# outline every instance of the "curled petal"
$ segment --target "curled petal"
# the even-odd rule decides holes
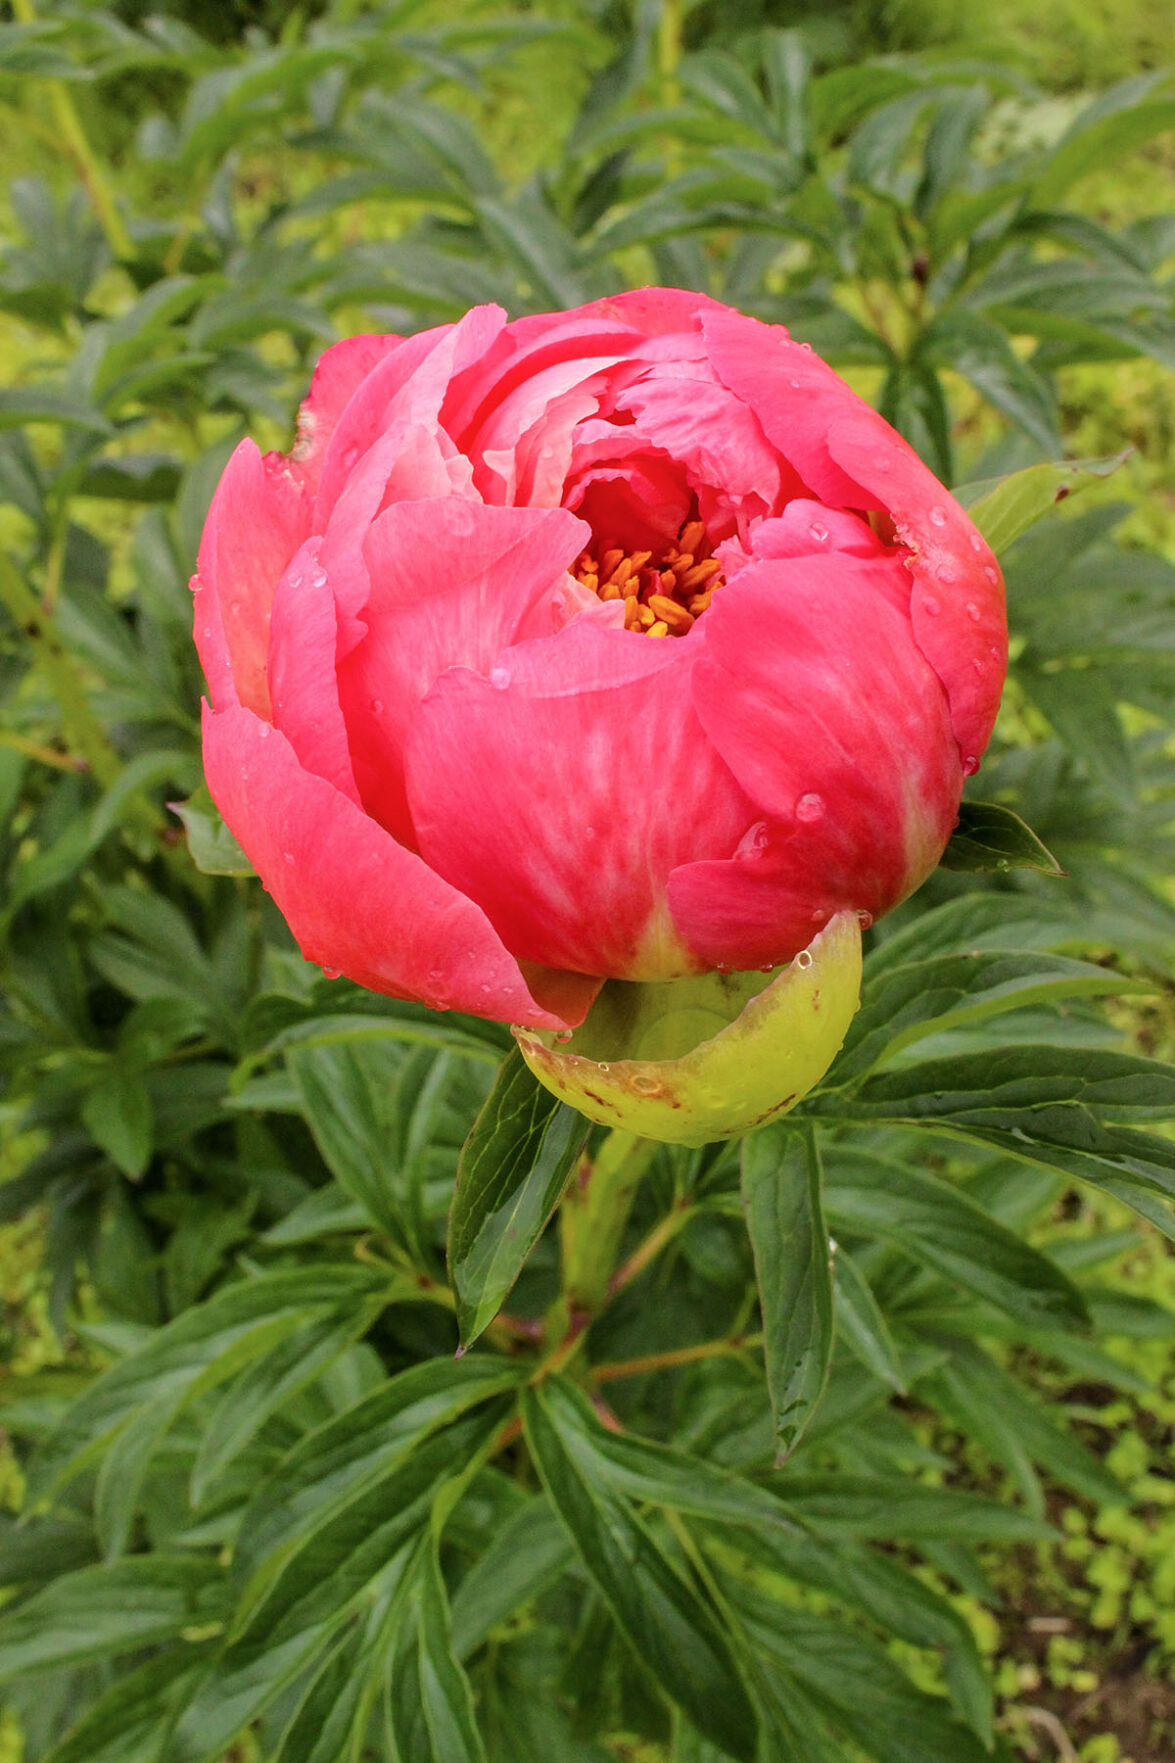
[[[911,601],[915,639],[943,682],[950,704],[952,725],[961,754],[976,762],[990,737],[1007,668],[1007,637],[1002,578],[992,553],[968,517],[903,438],[809,350],[790,341],[782,330],[721,309],[703,315],[703,329],[717,375],[755,410],[769,436],[822,501],[837,507],[887,512],[898,540],[907,547],[917,588]]]
[[[383,359],[402,344],[403,339],[396,335],[369,335],[349,338],[330,347],[320,356],[314,371],[308,395],[301,407],[298,418],[298,435],[293,457],[302,482],[310,496],[316,492],[323,458],[332,435],[347,404],[360,385]]]
[[[340,707],[336,663],[338,631],[335,602],[319,559],[322,540],[318,534],[306,541],[278,584],[273,603],[269,640],[269,672],[274,724],[288,739],[302,767],[332,784],[358,806],[359,800],[344,721]]]
[[[754,811],[705,736],[690,704],[691,639],[649,639],[580,618],[555,638],[528,643],[504,655],[489,680],[461,668],[442,675],[423,702],[407,739],[407,783],[419,848],[429,863],[483,906],[509,946],[525,957],[583,972],[645,979],[689,972],[698,965],[667,919],[663,904],[666,877],[680,864],[730,852]]]
[[[363,551],[371,589],[359,619],[365,633],[339,665],[339,688],[362,798],[369,812],[406,844],[416,844],[404,789],[404,747],[409,726],[421,699],[441,673],[458,664],[488,675],[503,649],[525,637],[550,634],[564,624],[576,605],[577,591],[565,573],[589,536],[584,524],[562,509],[499,508],[453,497],[392,504],[371,527]]]
[[[580,1018],[541,1007],[483,912],[400,845],[331,784],[305,771],[285,735],[246,709],[236,708],[217,714],[204,707],[204,752],[208,784],[218,807],[284,915],[305,957],[341,972],[371,990],[506,1021],[551,1028],[571,1025]],[[586,1010],[592,988],[586,985],[579,1000]],[[569,1005],[574,995],[565,987],[562,1001]]]
[[[676,871],[669,881],[669,904],[681,934],[702,959],[735,967],[777,963],[791,956],[833,911],[852,907],[877,917],[911,891],[936,863],[956,818],[963,776],[951,736],[945,692],[886,593],[887,563],[836,555],[751,564],[723,589],[706,616],[707,649],[693,672],[693,697],[701,723],[757,810],[729,862]]]
[[[277,453],[262,455],[252,440],[245,440],[234,450],[214,495],[201,540],[193,586],[196,592],[194,636],[217,709],[239,702],[268,716],[270,705],[267,665],[270,613],[275,586],[309,531],[309,502],[287,460]]]

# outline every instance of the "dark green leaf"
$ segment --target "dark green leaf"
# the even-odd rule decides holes
[[[964,800],[960,806],[958,823],[940,860],[942,867],[960,871],[1030,869],[1047,875],[1058,876],[1064,873],[1056,859],[1039,838],[1016,813],[1002,805]]]
[[[206,785],[202,786],[184,802],[168,804],[184,825],[193,862],[198,869],[207,874],[250,875],[255,873],[243,851],[217,811]]]
[[[461,1153],[449,1232],[448,1255],[463,1343],[469,1345],[495,1316],[563,1192],[585,1144],[590,1123],[537,1083],[517,1050],[511,1051]]]
[[[786,1456],[799,1444],[824,1389],[833,1342],[833,1307],[828,1235],[822,1211],[820,1159],[814,1136],[788,1125],[760,1129],[745,1139],[742,1151],[742,1196],[754,1257],[763,1321],[768,1382],[779,1449]]]

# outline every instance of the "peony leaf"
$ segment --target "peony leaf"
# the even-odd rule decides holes
[[[958,871],[1029,869],[1051,876],[1062,876],[1064,872],[1054,856],[1022,819],[1010,809],[998,804],[964,801],[960,806],[958,822],[940,862],[942,868]]]
[[[999,479],[980,480],[956,487],[953,492],[997,555],[1001,555],[1021,534],[1043,517],[1054,504],[1061,502],[1093,481],[1109,476],[1128,457],[1129,449],[1116,455],[1072,461],[1062,461],[1037,464]]]
[[[255,873],[245,854],[217,811],[206,784],[202,785],[183,802],[175,802],[168,805],[183,823],[187,836],[190,854],[197,869],[207,874],[251,875]]]
[[[448,1253],[462,1343],[468,1347],[496,1315],[564,1191],[590,1130],[590,1122],[535,1081],[517,1050],[509,1054],[462,1151],[449,1229]]]

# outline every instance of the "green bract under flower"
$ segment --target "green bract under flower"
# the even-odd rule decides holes
[[[862,931],[855,911],[839,912],[790,964],[766,976],[757,972],[713,973],[661,983],[609,982],[580,1029],[564,1040],[547,1031],[517,1028],[513,1032],[528,1066],[541,1083],[592,1120],[662,1142],[697,1144],[738,1136],[789,1111],[824,1075],[840,1048],[859,1001]]]

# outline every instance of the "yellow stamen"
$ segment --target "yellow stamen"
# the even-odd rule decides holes
[[[604,602],[624,602],[624,629],[658,637],[685,637],[724,581],[720,561],[711,555],[703,522],[691,519],[657,558],[650,549],[627,553],[620,547],[610,546],[597,553],[585,550],[574,567],[575,578]]]

